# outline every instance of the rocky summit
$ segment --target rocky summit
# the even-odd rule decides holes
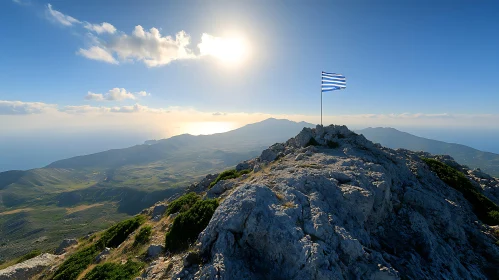
[[[497,228],[481,222],[468,198],[438,177],[421,158],[432,155],[402,150],[392,150],[373,143],[342,126],[318,126],[314,129],[305,128],[296,136],[285,143],[272,145],[257,158],[238,165],[238,169],[253,169],[252,173],[233,180],[223,180],[205,191],[207,196],[219,198],[221,202],[207,227],[200,235],[194,248],[201,260],[197,263],[186,261],[193,253],[186,254],[183,262],[179,261],[166,269],[164,275],[142,275],[146,278],[165,277],[175,279],[485,279],[499,279],[499,247],[497,243]],[[468,170],[446,157],[445,158],[464,172],[477,188],[476,193],[496,194],[498,180],[478,171]],[[148,270],[154,270],[155,262]],[[497,201],[496,196],[489,199]]]

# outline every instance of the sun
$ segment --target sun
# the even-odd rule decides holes
[[[247,59],[248,53],[248,45],[246,41],[240,36],[225,37],[216,37],[205,33],[202,37],[202,42],[198,46],[202,55],[209,55],[214,57],[220,60],[224,64],[232,66],[240,65]]]

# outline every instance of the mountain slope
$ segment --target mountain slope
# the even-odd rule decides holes
[[[225,133],[201,136],[181,135],[147,144],[71,158],[55,162],[46,167],[24,171],[9,171],[0,173],[0,229],[5,229],[0,232],[0,262],[2,258],[8,259],[22,255],[32,248],[31,240],[41,240],[33,245],[38,249],[46,249],[54,247],[62,236],[73,237],[108,227],[111,223],[137,213],[142,209],[182,191],[191,183],[210,173],[217,173],[244,160],[257,156],[263,149],[274,143],[283,141],[299,132],[303,127],[312,125],[284,120],[269,119],[259,123],[253,124]],[[104,216],[95,218],[99,210]],[[50,219],[55,223],[47,224]]]
[[[493,153],[480,151],[464,145],[458,144],[448,143],[440,141],[423,138],[391,128],[368,128],[356,131],[361,134],[362,134],[368,139],[374,142],[393,149],[400,148],[416,151],[423,151],[435,154],[450,155],[458,162],[473,168],[478,168],[494,176],[499,177],[499,155]]]

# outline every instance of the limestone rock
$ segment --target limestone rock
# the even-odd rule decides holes
[[[77,240],[73,238],[68,238],[70,239],[64,239],[59,246],[55,251],[56,256],[57,255],[60,255],[65,253],[67,248],[74,245],[78,244],[78,242]]]
[[[164,252],[164,246],[162,245],[156,244],[152,244],[148,247],[147,252],[147,254],[146,254],[148,258],[153,259],[157,258],[160,254]]]
[[[110,253],[111,251],[111,249],[106,247],[95,259],[95,263],[99,263],[106,259]]]
[[[196,247],[203,261],[203,266],[195,266],[188,262],[176,261],[167,276],[171,278],[194,279],[493,279],[499,279],[499,248],[489,233],[491,228],[483,225],[477,218],[470,203],[460,193],[440,180],[414,152],[383,148],[350,131],[344,126],[319,126],[314,129],[305,128],[295,137],[282,144],[277,144],[264,151],[258,160],[260,164],[268,164],[274,161],[268,170],[254,174],[250,182],[233,180],[232,190],[220,204],[207,227],[199,236]],[[440,158],[467,173],[467,167],[455,165],[451,157]],[[492,181],[485,176],[472,171],[470,177]],[[306,147],[311,141],[316,147]],[[220,183],[218,192],[225,188]]]
[[[160,216],[160,217],[164,214],[167,209],[167,205],[162,203],[155,205],[152,212],[151,216],[153,217]]]
[[[57,261],[57,257],[58,256],[46,253],[18,264],[9,267],[0,271],[0,280],[18,280],[32,279],[36,275],[40,273],[45,269],[53,265]]]

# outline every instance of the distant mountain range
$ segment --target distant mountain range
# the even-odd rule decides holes
[[[416,151],[423,151],[435,154],[443,154],[452,156],[458,163],[474,168],[479,168],[493,176],[499,177],[499,154],[481,151],[464,145],[444,142],[420,137],[391,128],[376,127],[378,128],[366,128],[355,132],[362,134],[368,139],[374,142],[393,149],[401,148]]]

